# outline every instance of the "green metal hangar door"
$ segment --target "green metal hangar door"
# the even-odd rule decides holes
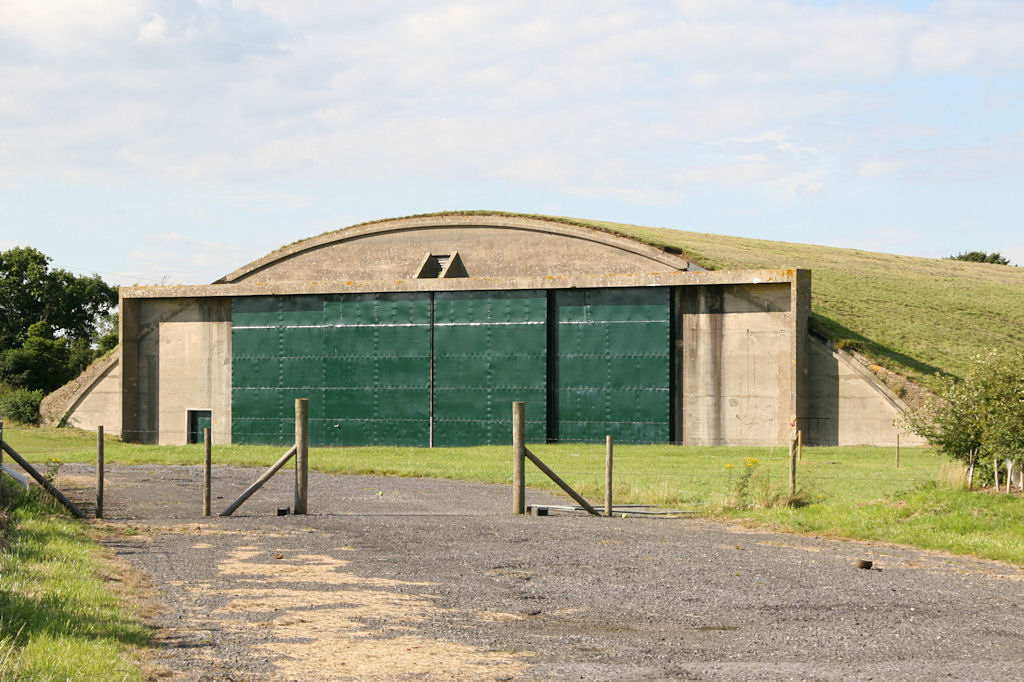
[[[293,437],[294,398],[310,399],[311,444],[322,446],[367,445],[448,446],[509,443],[513,400],[527,403],[527,438],[532,441],[600,441],[609,433],[621,442],[658,442],[771,444],[788,438],[790,416],[802,411],[800,384],[809,281],[805,271],[709,272],[698,270],[682,257],[616,234],[552,219],[480,213],[423,216],[359,225],[295,243],[206,286],[130,288],[122,290],[122,438],[171,444],[195,438],[198,423],[210,423],[216,443],[288,443]]]

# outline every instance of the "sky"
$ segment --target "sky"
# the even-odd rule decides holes
[[[712,233],[933,257],[974,250],[997,251],[1024,266],[1024,2],[705,0],[606,2],[602,0],[519,1],[335,0],[0,0],[0,250],[23,244],[43,251],[60,267],[120,284],[207,283],[284,244],[363,221],[437,211],[483,209],[581,217]]]

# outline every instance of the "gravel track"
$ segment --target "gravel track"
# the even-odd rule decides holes
[[[105,522],[118,531],[107,543],[118,556],[149,576],[158,591],[156,664],[168,678],[202,680],[383,679],[562,679],[585,680],[735,679],[1019,679],[1024,661],[1019,633],[1024,632],[1024,572],[1002,564],[904,548],[766,532],[695,519],[633,518],[599,519],[573,514],[515,518],[509,487],[429,479],[310,474],[309,516],[275,516],[276,507],[291,505],[292,476],[281,472],[230,518],[201,518],[201,469],[181,466],[110,466],[106,478]],[[214,515],[259,475],[253,469],[215,468]],[[57,481],[81,501],[91,496],[92,467],[65,464]],[[528,491],[528,502],[565,503],[547,493]],[[865,571],[854,566],[856,559],[871,559],[876,567]]]

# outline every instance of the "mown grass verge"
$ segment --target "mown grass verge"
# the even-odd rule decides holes
[[[804,533],[899,543],[1024,564],[1024,501],[1020,497],[967,492],[936,484],[946,459],[921,448],[902,448],[899,469],[895,464],[895,449],[875,447],[805,448],[798,469],[798,487],[807,506],[759,508],[756,494],[739,508],[728,501],[735,496],[749,462],[761,472],[762,484],[778,494],[788,482],[788,451],[782,447],[686,447],[670,445],[615,446],[615,502],[619,504],[650,504]],[[445,478],[511,484],[511,453],[506,445],[465,448],[314,448],[310,454],[311,467],[324,472]],[[603,499],[604,444],[531,444],[529,448],[586,497],[598,503]],[[63,461],[94,462],[96,435],[69,429],[30,428],[5,431],[5,436],[19,452],[39,463],[54,457]],[[157,446],[126,444],[109,438],[105,451],[107,463],[199,464],[202,460],[202,446]],[[270,466],[285,450],[279,446],[215,446],[214,463],[258,467]],[[528,463],[527,483],[530,487],[553,490],[556,486]],[[193,491],[198,503],[202,491]]]
[[[28,493],[15,489],[4,540],[7,546],[0,548],[0,680],[129,680],[146,679],[133,653],[150,642],[150,632],[126,609],[124,598],[109,586],[120,579],[102,548],[92,536],[95,531],[55,509],[36,487]]]
[[[988,491],[969,491],[949,488],[936,483],[928,483],[894,495],[850,505],[822,504],[799,509],[780,508],[729,512],[727,516],[753,523],[805,533],[908,545],[1024,565],[1024,501],[1019,495],[995,494]]]

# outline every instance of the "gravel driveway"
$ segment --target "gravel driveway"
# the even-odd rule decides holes
[[[275,516],[276,507],[291,505],[292,472],[282,472],[229,518],[201,518],[201,469],[181,466],[111,466],[106,477],[106,519],[122,531],[108,541],[117,556],[148,574],[158,590],[156,664],[174,679],[234,680],[493,679],[651,680],[668,679],[1021,679],[1023,667],[1024,572],[1004,565],[903,548],[765,532],[694,519],[634,518],[600,519],[569,513],[540,517],[513,517],[510,487],[439,480],[310,474],[309,516]],[[255,470],[218,467],[214,473],[215,515],[257,476]],[[82,500],[91,495],[92,468],[65,464],[58,479]],[[528,502],[565,502],[546,493],[528,491]],[[858,569],[856,559],[872,559],[875,569]]]

